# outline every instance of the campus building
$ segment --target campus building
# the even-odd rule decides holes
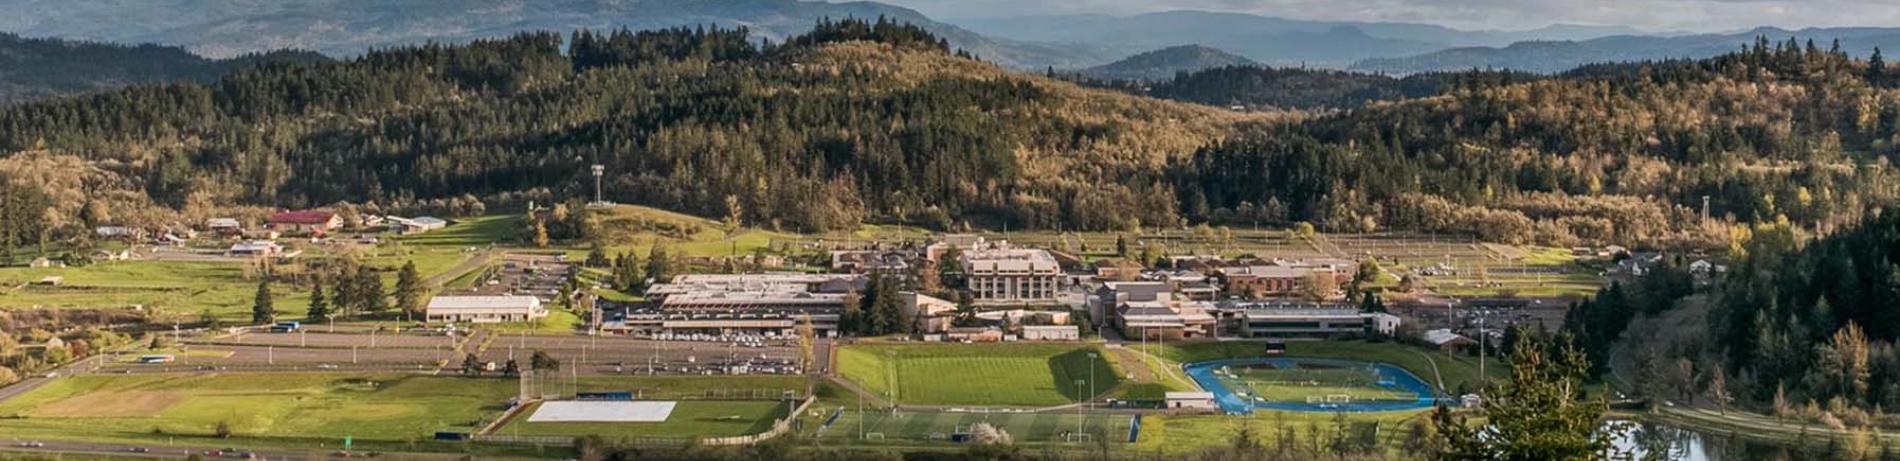
[[[867,279],[861,274],[826,274],[774,273],[770,274],[692,274],[675,277],[671,283],[655,284],[647,289],[647,303],[620,306],[602,326],[609,331],[646,336],[670,335],[747,336],[793,336],[800,324],[809,321],[815,331],[821,334],[833,334],[837,330],[839,317],[852,292],[863,289]]]
[[[1063,273],[1057,260],[1046,250],[1011,247],[1007,242],[979,242],[962,254],[963,266],[968,288],[976,304],[988,306],[1007,305],[1056,304]]]
[[[1229,293],[1256,299],[1263,298],[1299,296],[1306,293],[1309,285],[1317,281],[1330,281],[1333,286],[1330,291],[1335,291],[1349,281],[1354,269],[1354,263],[1344,260],[1323,259],[1307,261],[1275,261],[1271,264],[1228,267],[1221,269]]]
[[[1361,312],[1358,308],[1348,305],[1287,302],[1270,302],[1236,303],[1230,302],[1221,304],[1220,310],[1225,318],[1233,318],[1237,335],[1254,338],[1296,338],[1321,339],[1342,336],[1355,336],[1376,333],[1389,335],[1394,333],[1401,321],[1399,317],[1390,314]]]
[[[430,300],[426,308],[426,317],[429,322],[439,322],[452,323],[461,322],[482,323],[519,322],[543,318],[549,315],[539,298],[532,296],[436,296]]]
[[[273,214],[268,221],[271,230],[294,235],[303,235],[320,236],[343,225],[342,219],[333,212],[317,210],[307,210],[303,211],[289,211]]]

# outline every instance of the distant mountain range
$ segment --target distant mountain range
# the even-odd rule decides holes
[[[1125,16],[1093,15],[1037,16],[939,21],[907,8],[867,1],[833,3],[793,0],[357,0],[260,1],[251,0],[0,0],[0,30],[25,36],[181,46],[197,54],[216,58],[281,49],[310,49],[332,56],[351,56],[373,48],[429,42],[453,43],[530,31],[645,29],[706,25],[747,26],[757,39],[777,41],[809,29],[819,18],[882,17],[915,24],[982,59],[1017,69],[1097,70],[1135,53],[1196,44],[1270,66],[1345,69],[1394,74],[1482,68],[1554,72],[1596,62],[1708,56],[1737,49],[1762,34],[1779,41],[1791,36],[1827,44],[1838,37],[1849,52],[1863,56],[1874,47],[1900,47],[1900,28],[1760,29],[1728,34],[1676,35],[1658,34],[1625,27],[1563,24],[1522,31],[1470,31],[1425,24],[1296,20],[1237,13],[1174,11]]]
[[[237,69],[267,61],[302,61],[327,59],[317,53],[284,51],[226,59],[207,59],[177,47],[153,45],[130,46],[52,39],[30,39],[0,32],[0,104],[25,101],[66,94],[108,89],[137,84],[172,82],[208,82]]]
[[[1415,55],[1457,47],[1476,46],[1502,46],[1525,40],[1578,40],[1642,32],[1626,27],[1559,25],[1527,31],[1465,31],[1424,24],[1311,21],[1267,17],[1249,14],[1196,11],[1172,11],[1128,16],[1086,15],[1046,16],[959,20],[959,24],[978,33],[1012,40],[1060,44],[1086,44],[1126,50],[1149,50],[1192,43],[1213,47],[1271,65],[1301,65],[1342,68],[1361,59]]]
[[[1792,37],[1803,44],[1812,40],[1820,49],[1828,49],[1837,38],[1843,51],[1859,56],[1869,55],[1875,48],[1900,49],[1900,28],[1815,28],[1796,30],[1759,28],[1749,31],[1730,34],[1708,34],[1668,37],[1622,35],[1578,41],[1527,41],[1500,47],[1470,47],[1450,49],[1412,56],[1366,59],[1349,66],[1354,71],[1403,74],[1476,68],[1509,69],[1546,73],[1562,72],[1585,64],[1683,58],[1704,58],[1738,50],[1762,36],[1780,44]]]
[[[1182,45],[1138,54],[1113,63],[1081,70],[1081,74],[1087,77],[1126,80],[1158,80],[1172,78],[1181,73],[1221,67],[1258,65],[1254,61],[1214,48],[1198,45]]]
[[[28,36],[47,36],[130,43],[177,44],[205,56],[222,57],[287,48],[310,49],[334,56],[351,56],[372,48],[429,42],[458,42],[509,35],[521,31],[631,28],[637,30],[699,25],[746,26],[760,39],[778,40],[809,30],[819,18],[884,17],[921,26],[958,47],[995,63],[1022,68],[1080,68],[1120,58],[1108,48],[1084,45],[1047,45],[991,38],[925,17],[914,10],[872,2],[829,3],[782,0],[313,0],[292,2],[237,0],[0,0],[0,11],[13,12],[0,19],[0,30]]]

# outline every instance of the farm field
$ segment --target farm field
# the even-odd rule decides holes
[[[674,438],[723,437],[754,434],[769,430],[775,420],[784,417],[789,408],[786,402],[764,400],[747,401],[679,400],[666,421],[649,423],[579,422],[529,422],[526,417],[539,407],[529,408],[493,433],[505,435],[540,436],[576,436],[597,435],[610,440],[619,437],[657,437]]]
[[[0,432],[32,437],[137,440],[168,436],[211,437],[220,423],[227,423],[234,437],[246,439],[339,440],[346,436],[368,441],[400,442],[420,440],[439,430],[471,430],[501,412],[503,403],[516,392],[514,380],[437,377],[404,374],[284,373],[261,374],[223,373],[216,374],[98,375],[63,378],[0,405]]]
[[[1055,344],[881,344],[846,346],[839,351],[839,370],[844,376],[868,390],[904,405],[1051,406],[1083,401],[1091,398],[1086,381],[1093,377],[1095,393],[1107,392],[1121,383],[1120,373],[1105,359],[1106,354],[1097,347]],[[1078,389],[1075,380],[1084,380],[1085,384]],[[1092,360],[1089,353],[1099,354]]]
[[[1450,355],[1438,351],[1388,342],[1379,343],[1358,341],[1287,342],[1287,357],[1338,359],[1385,363],[1404,368],[1429,384],[1442,385],[1443,389],[1454,391],[1464,386],[1479,386],[1479,367],[1476,358]],[[1263,342],[1195,342],[1160,345],[1128,345],[1170,362],[1170,366],[1177,370],[1181,364],[1227,358],[1259,357],[1265,355]],[[1502,363],[1493,358],[1486,371],[1495,377],[1502,377],[1507,370]]]
[[[139,260],[100,263],[81,267],[51,268],[0,267],[0,308],[123,308],[137,306],[182,319],[196,319],[201,312],[208,310],[225,319],[248,318],[250,304],[257,286],[255,281],[243,279],[241,264],[221,262],[147,261]],[[281,313],[300,313],[307,304],[308,294],[288,284],[273,284],[273,292]],[[63,277],[60,286],[27,285],[48,276]]]

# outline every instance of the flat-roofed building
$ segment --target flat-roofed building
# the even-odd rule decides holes
[[[1160,300],[1123,302],[1117,306],[1114,324],[1124,337],[1132,339],[1169,340],[1210,337],[1216,333],[1218,322],[1213,315],[1214,306],[1208,302],[1180,300],[1166,297]]]
[[[1210,392],[1164,392],[1165,408],[1172,410],[1213,410],[1218,408],[1215,402],[1215,395]]]
[[[1229,303],[1221,306],[1221,311],[1234,313],[1238,324],[1238,333],[1243,336],[1255,338],[1327,338],[1345,335],[1393,334],[1400,322],[1400,318],[1390,314],[1361,312],[1358,308],[1348,305],[1284,302],[1267,302],[1263,303]]]
[[[533,296],[436,296],[430,300],[426,308],[426,316],[429,322],[442,322],[455,323],[459,322],[482,323],[523,322],[545,317],[549,315],[538,298]]]
[[[965,277],[975,303],[981,305],[1056,304],[1063,272],[1057,260],[1047,250],[1010,247],[1006,242],[984,242],[963,253],[962,258]]]
[[[1079,328],[1073,325],[1026,325],[1021,327],[1021,339],[1033,341],[1075,341],[1080,339]]]

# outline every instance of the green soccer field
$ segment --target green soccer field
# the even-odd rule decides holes
[[[1232,370],[1234,377],[1221,377],[1232,389],[1250,389],[1252,396],[1269,401],[1294,402],[1304,402],[1316,399],[1337,399],[1342,397],[1354,401],[1379,400],[1412,400],[1418,398],[1412,393],[1379,387],[1377,375],[1363,368],[1295,369],[1278,369],[1266,367],[1249,367]]]
[[[872,392],[906,405],[1031,406],[1052,406],[1078,402],[1114,388],[1121,380],[1101,350],[1094,346],[1051,344],[907,344],[903,345],[855,345],[841,348],[838,368],[845,377]],[[1094,392],[1090,393],[1091,370]]]

